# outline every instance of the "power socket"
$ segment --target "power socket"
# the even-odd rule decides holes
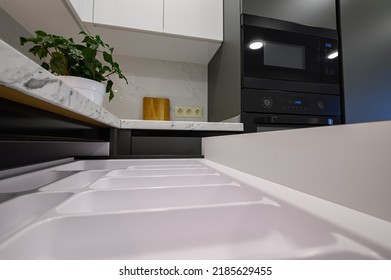
[[[180,106],[176,106],[175,109],[175,115],[176,117],[201,118],[203,117],[203,109],[202,107],[198,107]]]

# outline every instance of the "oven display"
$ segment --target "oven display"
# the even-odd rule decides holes
[[[307,108],[308,101],[307,98],[299,97],[301,98],[295,97],[286,97],[284,101],[284,106],[283,104],[284,109],[293,110],[306,110]]]

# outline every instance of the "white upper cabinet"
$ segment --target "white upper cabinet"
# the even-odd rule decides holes
[[[67,0],[73,5],[86,30],[92,34],[99,34],[109,44],[115,48],[115,53],[119,55],[195,63],[207,64],[221,45],[223,38],[223,0]]]
[[[137,29],[156,32],[163,32],[163,0],[94,0],[94,23],[127,28]]]
[[[164,0],[164,32],[167,33],[215,40],[222,41],[223,39],[223,0]]]
[[[93,12],[94,0],[70,0],[71,3],[74,8],[79,16],[82,22],[92,22],[93,20]]]

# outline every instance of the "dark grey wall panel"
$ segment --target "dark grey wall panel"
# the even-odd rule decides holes
[[[336,29],[336,21],[335,0],[242,0],[242,7],[243,13],[251,14],[283,20],[299,23],[305,25],[334,29]]]
[[[224,41],[221,47],[215,55],[208,65],[208,121],[219,121],[231,118],[240,114],[240,96],[241,84],[240,79],[241,75],[240,40],[240,1],[236,0],[224,0]]]
[[[340,0],[341,27],[341,36],[343,56],[346,122],[351,123],[386,120],[391,120],[391,111],[390,107],[391,101],[391,1],[387,0],[377,0],[373,1],[363,0]]]

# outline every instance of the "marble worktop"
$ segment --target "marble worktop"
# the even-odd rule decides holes
[[[243,131],[243,123],[232,123],[210,122],[205,122],[183,121],[161,121],[139,120],[126,120],[122,119],[121,122],[121,128],[128,129],[145,129],[168,130],[183,130],[206,131]]]
[[[102,107],[87,99],[77,91],[65,84],[54,75],[44,69],[39,65],[0,39],[0,56],[1,60],[0,67],[0,86],[2,86],[13,89],[23,94],[51,104],[56,106],[112,127],[128,129],[160,129],[187,130],[220,131],[243,131],[243,124],[239,123],[222,123],[183,121],[151,121],[120,119]],[[2,93],[0,92],[0,98]]]
[[[98,105],[86,98],[78,92],[65,84],[54,75],[44,69],[39,65],[0,39],[0,85],[16,90],[24,94],[54,105],[97,121],[112,127],[120,127],[120,120],[115,116],[102,107]]]

